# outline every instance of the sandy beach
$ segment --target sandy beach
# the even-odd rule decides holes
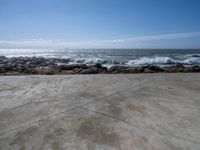
[[[154,74],[110,74],[88,75],[61,75],[49,76],[45,75],[41,76],[0,76],[0,149],[4,150],[88,150],[169,150],[176,150],[180,149],[195,150],[200,150],[200,78],[199,73],[175,73],[171,74],[165,73],[158,73]]]

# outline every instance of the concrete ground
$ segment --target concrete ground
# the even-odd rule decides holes
[[[200,150],[200,74],[188,74],[132,74],[100,75],[79,75],[57,76],[0,76],[0,150]]]

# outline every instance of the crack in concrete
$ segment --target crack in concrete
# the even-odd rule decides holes
[[[152,130],[154,132],[156,132],[159,136],[163,135],[161,136],[168,136],[164,134],[163,134],[158,131],[153,127],[151,125],[147,126],[143,126],[143,127],[140,126],[127,121],[114,116],[110,115],[100,112],[91,110],[83,107],[78,107],[81,109],[95,113],[105,117],[111,118],[125,123],[129,126],[135,127],[140,130],[142,131],[142,128],[144,128]],[[200,145],[200,142],[195,141],[182,137],[172,134],[168,132],[167,132],[170,136],[175,138],[180,139],[187,141],[191,143]]]
[[[122,90],[118,91],[106,96],[99,98],[94,101],[84,104],[76,106],[72,105],[71,105],[72,107],[58,113],[53,114],[45,117],[42,119],[36,120],[28,123],[16,128],[11,129],[8,131],[7,131],[0,133],[0,136],[2,136],[11,132],[13,132],[21,128],[23,128],[29,125],[38,123],[39,122],[45,121],[45,120],[50,118],[53,117],[57,116],[72,110],[78,108],[94,103],[103,99],[107,97],[112,96],[116,94],[118,94],[131,88],[137,87],[147,82],[149,82],[149,80],[146,81],[141,83],[130,87]]]

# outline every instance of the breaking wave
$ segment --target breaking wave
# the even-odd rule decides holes
[[[182,61],[180,63],[191,65],[196,64],[200,64],[200,56],[199,58],[195,57],[196,58],[189,58]]]
[[[129,61],[125,64],[130,66],[145,65],[149,64],[152,65],[171,65],[179,63],[187,65],[193,65],[200,64],[200,57],[188,57],[184,58],[184,57],[179,58],[163,57],[143,57]]]
[[[131,49],[133,50],[124,49],[118,50],[114,49],[96,50],[89,49],[79,50],[64,49],[64,50],[41,49],[1,49],[0,47],[0,56],[3,55],[7,57],[39,57],[50,58],[67,59],[69,64],[81,63],[82,64],[93,64],[100,63],[105,66],[114,66],[116,65],[129,66],[148,65],[146,64],[155,65],[172,65],[174,64],[179,63],[187,65],[200,65],[200,50],[149,50],[141,49],[137,50]]]
[[[73,60],[72,59],[72,64],[73,62],[77,63],[90,64],[94,64],[99,63],[103,64],[106,63],[106,60],[104,60],[100,58],[78,58]]]
[[[138,65],[153,64],[174,64],[176,61],[173,59],[169,57],[156,57],[152,58],[148,57],[143,57],[133,60],[128,61],[127,65]]]

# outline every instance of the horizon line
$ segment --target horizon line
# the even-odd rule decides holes
[[[77,48],[75,49],[80,48],[80,49],[87,48],[94,48],[92,47],[99,48],[104,48],[102,49],[109,48],[146,48],[151,47],[155,49],[156,48],[167,48],[165,49],[172,48],[173,50],[173,46],[175,48],[181,49],[187,46],[182,47],[177,45],[177,46],[172,45],[167,41],[172,40],[189,39],[191,38],[200,37],[200,32],[185,32],[179,33],[181,32],[177,33],[160,34],[133,36],[134,35],[126,36],[117,36],[121,38],[116,38],[93,40],[73,41],[67,41],[62,39],[48,40],[41,38],[36,39],[36,38],[32,39],[28,39],[24,40],[25,39],[19,40],[0,40],[0,48],[32,48]],[[168,42],[168,46],[167,44],[162,44],[158,45],[157,43],[153,45],[153,42],[157,42],[160,41]],[[194,49],[198,48],[197,47],[193,47]],[[193,46],[188,46],[188,48]]]

